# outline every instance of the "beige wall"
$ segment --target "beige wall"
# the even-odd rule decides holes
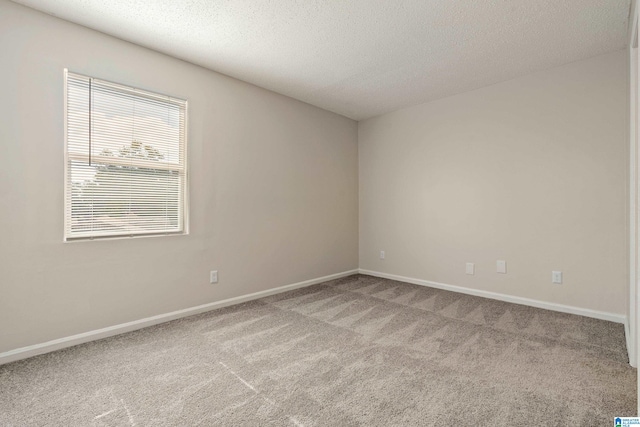
[[[627,79],[625,52],[605,55],[371,119],[360,123],[207,70],[7,2],[0,0],[0,291],[0,352],[138,319],[357,268],[359,223],[360,268],[625,315],[628,293],[626,194],[628,165],[625,129]],[[86,242],[63,243],[63,71],[65,67],[77,72],[189,99],[190,235]],[[550,284],[551,269],[564,271],[564,285]],[[495,274],[495,260],[506,259],[508,275]],[[208,272],[218,268],[221,283],[209,285]],[[465,261],[477,264],[475,276],[464,275]],[[386,260],[378,260],[379,250],[386,250]]]
[[[359,123],[360,268],[375,271],[624,315],[628,299],[628,267],[627,208],[628,166],[626,132],[627,84],[625,51],[620,51],[374,118]],[[563,270],[564,284],[551,284],[551,270]],[[497,259],[507,260],[508,275],[496,274]],[[465,262],[475,262],[476,275],[465,275]],[[379,260],[379,250],[386,250],[386,260]]]
[[[358,268],[357,124],[352,120],[58,19],[0,0],[0,262],[0,352],[167,312]],[[63,243],[63,71],[65,67],[76,72],[189,99],[190,235],[86,242]],[[219,269],[220,284],[210,286],[208,282],[210,269]]]

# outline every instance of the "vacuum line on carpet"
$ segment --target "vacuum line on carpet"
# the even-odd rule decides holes
[[[235,372],[222,362],[218,362],[240,381],[260,397],[266,402],[275,407],[278,405],[272,400],[264,396],[249,383],[246,381]],[[304,424],[301,423],[293,417],[287,415],[287,418],[294,423],[297,427],[304,427]]]
[[[95,416],[94,419],[98,419],[108,415],[116,411],[116,409],[112,409],[112,410],[106,412],[102,414]]]
[[[129,409],[126,404],[125,404],[123,399],[121,399],[121,401],[125,409],[130,423],[133,427],[136,425],[130,412]]]

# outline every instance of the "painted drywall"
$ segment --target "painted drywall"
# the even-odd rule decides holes
[[[21,6],[0,0],[0,149],[0,352],[181,309],[358,268],[357,123],[349,119]],[[190,235],[158,237],[63,243],[63,116],[63,68],[81,73],[189,100],[188,143],[190,191]],[[209,270],[219,269],[219,284],[209,285]]]
[[[626,134],[627,98],[627,64],[624,50],[552,69],[484,88],[359,122],[360,269],[364,269],[617,314],[625,315],[628,302],[628,146]],[[560,286],[551,283],[551,270],[562,270],[564,281]],[[507,260],[507,274],[496,273],[496,260]],[[475,263],[475,275],[465,275],[466,262]],[[381,249],[387,254],[384,260],[378,259]]]
[[[637,129],[638,119],[638,52],[636,40],[638,10],[637,9],[637,2],[633,0],[630,7],[628,34],[628,45],[626,50],[628,57],[628,126],[629,148],[629,278],[629,302],[627,311],[628,321],[627,344],[631,366],[637,367],[637,311],[638,301],[637,297],[638,279],[638,199],[638,151],[638,134]]]

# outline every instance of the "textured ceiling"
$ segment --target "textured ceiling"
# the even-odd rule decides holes
[[[17,2],[117,37],[191,62],[355,119],[361,119],[503,81],[538,70],[625,48],[629,0],[257,0],[108,0],[17,0]]]

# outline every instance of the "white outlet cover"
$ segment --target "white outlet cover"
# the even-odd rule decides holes
[[[380,251],[380,259],[385,259],[385,251]]]
[[[471,275],[475,274],[474,273],[475,268],[474,263],[466,263],[466,274]]]
[[[560,271],[552,271],[552,283],[558,284],[562,284],[563,278],[562,272]]]
[[[211,271],[210,274],[210,283],[213,284],[218,282],[218,271]]]
[[[497,263],[497,270],[495,270],[499,273],[506,274],[506,261],[502,260],[498,260]]]

